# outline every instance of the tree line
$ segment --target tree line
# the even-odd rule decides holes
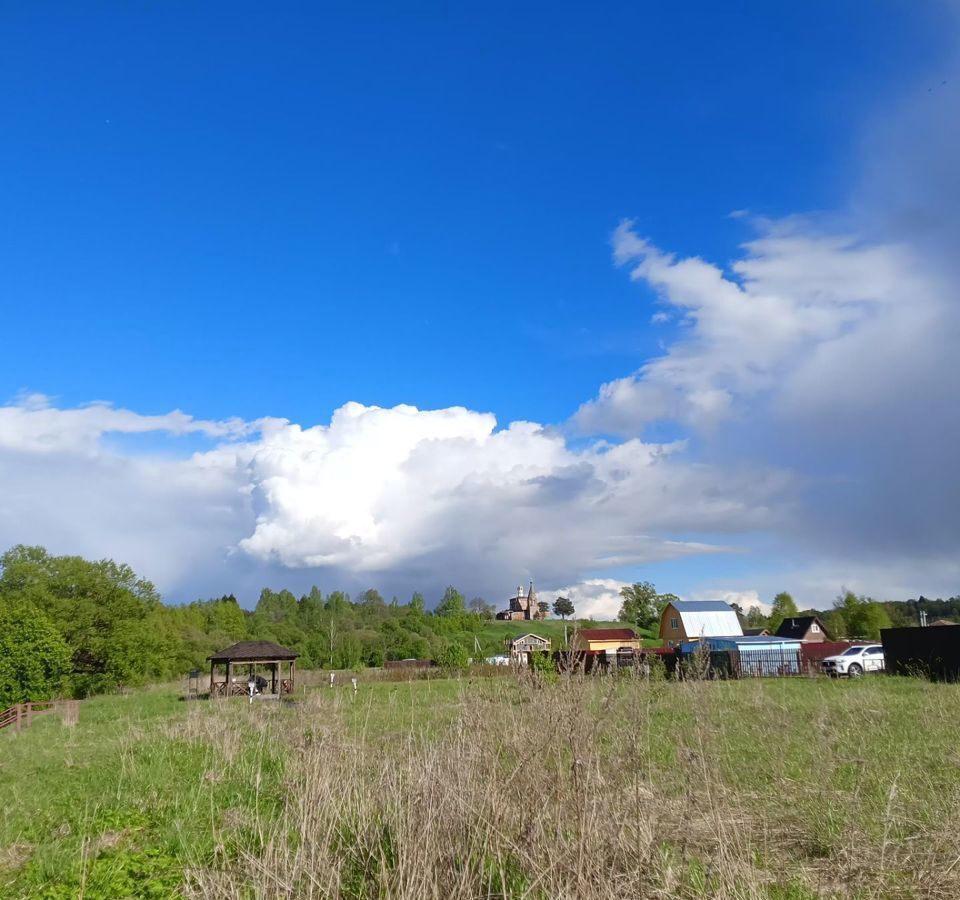
[[[381,665],[387,660],[428,657],[450,665],[462,665],[467,657],[503,652],[501,633],[488,629],[495,609],[478,596],[468,602],[460,590],[448,586],[431,612],[422,593],[414,593],[408,602],[387,601],[373,588],[353,598],[339,589],[324,595],[317,586],[299,597],[288,590],[263,589],[253,611],[241,608],[233,594],[171,607],[163,603],[155,587],[127,566],[110,560],[90,561],[74,556],[53,556],[41,547],[16,546],[0,557],[0,708],[14,702],[43,699],[62,692],[76,697],[178,676],[194,668],[204,668],[209,654],[244,639],[272,640],[300,653],[299,666],[344,669]],[[576,611],[568,598],[558,598],[552,609],[564,618]]]
[[[53,556],[41,547],[16,546],[0,557],[0,706],[63,694],[77,697],[179,676],[194,668],[204,668],[209,654],[244,639],[272,640],[300,653],[300,666],[345,669],[381,665],[388,660],[428,657],[446,665],[463,665],[468,656],[481,657],[502,652],[505,631],[493,624],[494,608],[478,596],[468,601],[456,587],[448,587],[430,612],[425,596],[415,592],[407,602],[386,599],[373,588],[353,598],[338,589],[325,595],[316,587],[298,597],[288,590],[263,589],[254,610],[242,609],[232,594],[177,606],[165,605],[155,587],[124,564],[110,560],[90,561],[74,556]],[[960,616],[960,596],[941,601],[921,598],[885,604],[844,590],[830,610],[799,610],[789,592],[776,595],[769,617],[758,608],[736,609],[745,627],[766,627],[774,632],[785,617],[818,614],[833,638],[876,639],[882,627],[916,624],[920,609],[932,619]],[[621,590],[620,620],[655,633],[663,607],[677,596],[658,592],[653,583],[639,582]],[[576,612],[569,598],[558,597],[551,610],[562,619]]]

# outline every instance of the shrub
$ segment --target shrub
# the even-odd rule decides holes
[[[64,677],[70,668],[70,658],[68,649],[56,628],[41,611],[27,604],[14,604],[0,608],[0,708],[15,703],[50,699],[60,691]]]
[[[469,665],[470,661],[468,652],[464,646],[458,643],[450,643],[442,650],[437,654],[436,661],[437,665],[443,668],[458,670],[465,670]]]

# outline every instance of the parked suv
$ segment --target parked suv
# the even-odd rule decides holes
[[[824,658],[821,662],[821,671],[832,676],[839,676],[846,675],[852,678],[858,677],[868,672],[884,671],[885,661],[883,647],[879,645],[857,645],[849,648],[842,653]]]

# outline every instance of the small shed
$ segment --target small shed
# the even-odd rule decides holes
[[[290,649],[269,641],[241,641],[209,656],[210,667],[210,697],[248,696],[250,679],[266,680],[270,695],[276,697],[294,692],[295,662],[299,654]],[[218,665],[226,671],[223,680],[217,678]],[[287,667],[287,678],[282,677],[284,663]],[[243,678],[237,678],[238,673],[242,674]]]

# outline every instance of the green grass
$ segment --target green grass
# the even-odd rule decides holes
[[[358,821],[380,821],[394,806],[380,807],[369,783],[412,768],[392,788],[400,805],[420,767],[447,767],[462,781],[454,794],[481,804],[502,791],[504,803],[486,814],[489,848],[476,870],[517,896],[545,875],[537,865],[561,867],[571,859],[561,819],[540,860],[526,857],[512,822],[517,813],[509,776],[569,811],[614,789],[618,814],[650,826],[643,864],[622,855],[595,862],[606,869],[653,873],[662,896],[858,896],[957,896],[960,882],[952,862],[960,855],[960,759],[955,732],[960,716],[960,686],[885,677],[846,681],[796,679],[674,684],[599,677],[582,682],[518,682],[509,677],[390,682],[361,679],[359,691],[320,688],[295,705],[183,702],[171,688],[83,701],[79,726],[68,728],[49,715],[20,734],[0,731],[0,897],[173,897],[186,885],[199,895],[274,896],[244,889],[251,860],[270,860],[271,867],[294,865],[281,854],[304,839],[299,825],[288,833],[291,804],[334,763],[343,768],[333,788],[355,793]],[[363,867],[338,874],[361,885],[386,876],[367,857]],[[598,819],[596,854],[623,836]],[[407,846],[392,832],[384,852],[399,867]],[[527,755],[537,760],[535,770],[518,769]],[[470,830],[452,832],[451,841],[466,840]],[[444,806],[444,816],[473,816]],[[463,866],[469,856],[436,864]],[[496,623],[506,631],[525,623]],[[204,877],[217,887],[203,894]]]

